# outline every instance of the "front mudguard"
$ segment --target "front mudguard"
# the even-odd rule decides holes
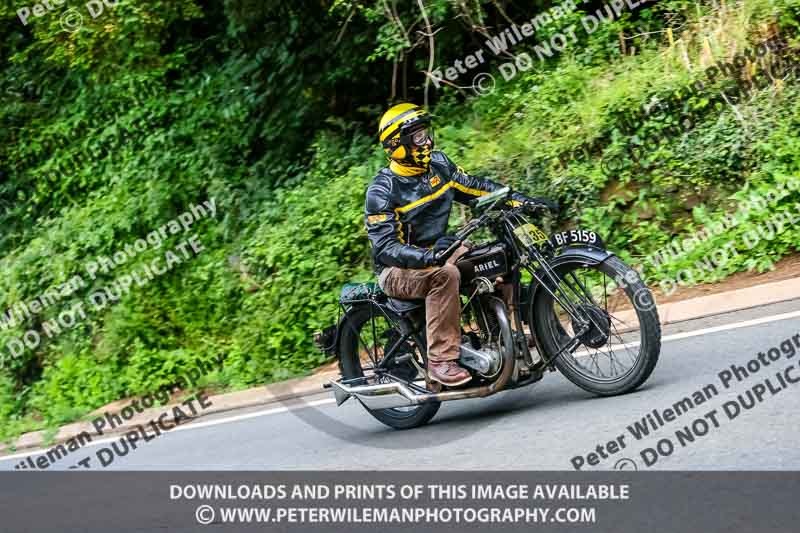
[[[593,266],[602,263],[615,254],[604,249],[592,246],[580,245],[573,245],[564,248],[552,259],[547,262],[554,270],[566,264],[577,263],[583,266]],[[532,304],[540,291],[544,290],[535,278],[528,286],[521,287],[522,291],[520,302],[521,306],[521,317],[523,322],[530,325],[531,321],[530,312]],[[544,273],[541,269],[536,273],[540,277],[544,277]]]

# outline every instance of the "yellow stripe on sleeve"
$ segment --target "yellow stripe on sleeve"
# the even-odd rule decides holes
[[[477,189],[470,188],[463,185],[455,181],[451,181],[452,186],[462,192],[475,196],[483,196],[490,193],[489,191],[485,191]]]

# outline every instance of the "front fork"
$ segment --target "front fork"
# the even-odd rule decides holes
[[[533,359],[533,355],[528,344],[527,339],[524,333],[522,316],[528,314],[524,306],[530,309],[530,302],[526,301],[522,302],[521,277],[521,273],[519,269],[515,269],[512,274],[511,279],[513,310],[508,310],[512,317],[515,348],[517,355],[516,359],[520,360],[520,355],[525,364],[532,369],[536,364]],[[530,334],[536,344],[535,333],[531,321],[531,317],[528,318]]]
[[[530,291],[526,291],[526,300],[522,300],[521,270],[517,269],[513,276],[513,287],[514,293],[513,298],[517,312],[512,314],[515,330],[523,332],[522,316],[525,317],[534,343],[538,348],[539,344],[533,325],[534,318],[532,314],[533,304],[532,299],[534,295]],[[549,360],[545,360],[544,354],[539,353],[539,360],[535,361],[524,335],[519,336],[523,342],[517,342],[518,352],[522,354],[524,361],[528,367],[534,370],[541,370],[543,366],[552,366],[552,361],[566,351],[573,352],[581,342],[577,337],[589,329],[590,324],[586,323],[581,329],[574,340],[565,346]],[[579,280],[575,280],[583,292],[585,289]],[[556,284],[555,293],[559,290]],[[548,281],[544,279],[542,285]],[[545,287],[551,294],[555,295]]]

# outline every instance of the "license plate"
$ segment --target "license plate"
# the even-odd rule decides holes
[[[529,246],[539,245],[548,240],[548,236],[535,225],[531,223],[527,223],[514,229],[514,233],[524,245]]]
[[[601,238],[593,230],[573,229],[552,234],[549,240],[554,247],[561,247],[573,244],[584,244],[604,248],[605,246]]]

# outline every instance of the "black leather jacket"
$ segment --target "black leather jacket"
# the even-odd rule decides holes
[[[424,268],[432,264],[433,250],[429,248],[445,234],[453,200],[464,203],[502,187],[503,186],[489,180],[468,175],[442,152],[433,151],[429,171],[423,174],[414,176],[403,176],[393,173],[388,166],[379,172],[367,189],[365,211],[365,224],[372,247],[372,253],[376,275],[386,267],[393,266],[404,268]],[[534,200],[515,192],[513,198],[520,201]]]

